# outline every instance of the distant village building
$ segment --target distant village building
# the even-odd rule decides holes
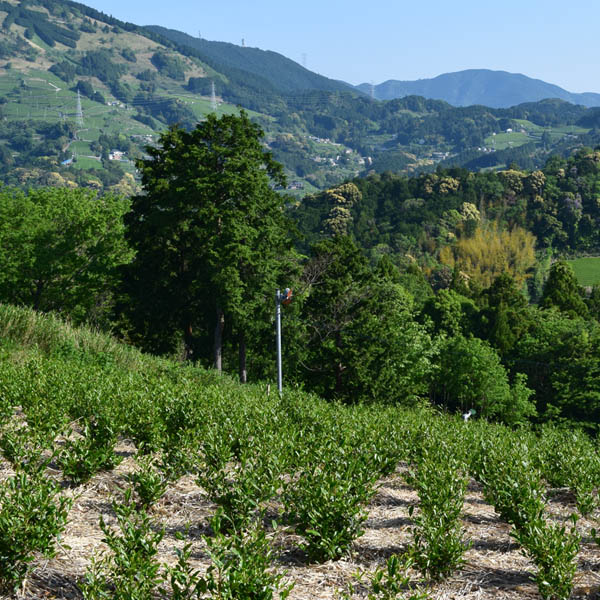
[[[135,142],[141,141],[149,144],[153,142],[154,138],[154,136],[149,134],[135,134],[130,136],[130,139]]]
[[[109,154],[109,160],[113,161],[113,160],[117,161],[121,161],[126,160],[125,158],[125,154],[123,151],[117,150],[112,150]]]

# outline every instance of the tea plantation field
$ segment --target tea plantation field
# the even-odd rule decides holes
[[[209,598],[230,599],[391,598],[593,598],[598,590],[599,538],[596,534],[600,464],[596,442],[580,432],[548,426],[518,430],[439,412],[431,406],[337,405],[296,390],[286,390],[281,398],[263,385],[241,385],[216,373],[148,356],[92,331],[71,328],[55,318],[0,304],[0,593],[1,597],[94,599]]]

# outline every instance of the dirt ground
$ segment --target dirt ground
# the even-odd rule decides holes
[[[355,542],[352,554],[345,559],[318,565],[308,564],[294,543],[297,539],[290,531],[280,530],[275,539],[279,557],[274,567],[280,572],[287,572],[286,579],[295,583],[289,600],[335,599],[359,571],[372,571],[383,564],[391,554],[402,552],[411,542],[409,507],[417,503],[417,494],[404,483],[400,467],[395,474],[383,480],[369,507],[365,534]],[[467,538],[471,543],[462,570],[442,583],[424,583],[423,588],[432,599],[447,600],[453,599],[492,600],[541,598],[533,581],[534,567],[509,535],[510,528],[498,518],[491,506],[485,502],[478,483],[470,482],[463,511],[463,522]],[[83,577],[92,555],[104,547],[99,521],[101,514],[109,522],[115,522],[110,500],[120,496],[127,485],[126,474],[135,469],[134,447],[126,442],[117,447],[125,460],[113,471],[99,474],[84,486],[64,490],[74,499],[67,528],[58,545],[56,558],[37,560],[20,597],[28,599],[83,599],[78,583]],[[166,532],[160,547],[160,562],[175,562],[174,548],[182,545],[175,537],[176,532],[184,532],[189,526],[189,536],[193,544],[194,567],[204,570],[209,561],[202,535],[207,533],[207,522],[215,509],[191,477],[184,477],[172,486],[151,510],[152,517]],[[578,520],[577,526],[582,538],[573,598],[600,598],[600,549],[591,538],[589,530],[597,524],[594,518]],[[573,500],[566,490],[553,490],[547,507],[552,518],[564,522],[574,510]],[[7,464],[0,465],[0,480],[11,473]],[[366,598],[367,589],[358,587],[356,598]]]

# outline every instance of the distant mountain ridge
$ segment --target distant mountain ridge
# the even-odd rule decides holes
[[[375,98],[381,100],[389,100],[412,95],[422,96],[429,99],[443,100],[454,106],[484,105],[493,108],[507,108],[528,102],[537,102],[544,99],[557,98],[575,104],[591,107],[600,107],[600,93],[571,93],[558,86],[520,74],[484,69],[471,69],[457,72],[443,74],[434,78],[411,81],[390,80],[375,86]],[[371,84],[364,83],[356,86],[362,92],[370,94],[372,88]]]
[[[277,92],[287,94],[307,90],[356,92],[355,87],[344,82],[330,79],[313,72],[303,67],[294,61],[276,52],[250,47],[245,47],[225,42],[211,41],[193,37],[183,32],[154,25],[144,27],[179,45],[185,45],[200,51],[204,58],[217,68],[221,66],[242,70],[259,77],[269,82]]]
[[[316,74],[276,52],[199,39],[173,30],[125,23],[77,2],[66,0],[0,0],[0,184],[21,186],[44,185],[84,186],[128,195],[140,188],[134,163],[168,126],[176,123],[190,130],[209,113],[227,114],[242,106],[265,132],[265,142],[286,171],[294,195],[325,189],[363,173],[434,171],[438,165],[482,169],[503,169],[514,163],[525,169],[539,168],[552,153],[568,156],[575,148],[600,146],[600,108],[589,108],[557,98],[525,103],[509,108],[490,108],[482,105],[454,107],[448,102],[414,95],[388,101],[375,101],[353,86]]]

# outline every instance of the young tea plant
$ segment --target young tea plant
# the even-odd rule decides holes
[[[280,600],[287,598],[294,585],[284,581],[285,575],[271,572],[271,566],[274,552],[269,539],[261,523],[255,520],[244,529],[235,530],[232,523],[224,524],[226,517],[219,511],[210,522],[215,536],[205,538],[212,561],[205,576],[199,579],[197,590],[203,594],[209,593],[211,598],[230,600],[246,599],[251,600],[272,600],[275,593]]]
[[[150,518],[146,512],[138,510],[132,498],[132,491],[127,489],[123,503],[112,502],[117,519],[117,528],[111,528],[101,516],[100,526],[104,534],[104,542],[108,545],[109,551],[103,555],[93,560],[80,587],[86,600],[151,600],[155,598],[161,582],[160,565],[157,559],[158,546],[164,535],[164,530],[155,531]]]
[[[523,528],[529,523],[539,523],[543,518],[545,507],[545,487],[540,473],[535,466],[532,460],[527,446],[507,438],[503,443],[495,439],[493,443],[485,444],[480,448],[481,456],[479,460],[478,477],[484,487],[483,493],[486,500],[493,505],[496,512],[507,522],[518,528]]]
[[[58,460],[65,476],[69,477],[74,484],[78,485],[87,481],[97,472],[103,470],[110,470],[120,463],[122,458],[113,451],[117,441],[117,435],[110,421],[102,419],[85,420],[82,437],[67,440]]]
[[[441,439],[436,439],[434,435],[422,448],[416,467],[406,475],[407,483],[415,489],[419,496],[419,513],[414,519],[413,538],[412,555],[416,564],[423,573],[434,579],[439,579],[449,576],[462,565],[464,552],[469,546],[464,540],[464,531],[460,520],[467,484],[467,478],[455,451]],[[415,506],[411,506],[409,512],[412,517]]]
[[[295,531],[304,537],[303,547],[310,559],[319,562],[339,558],[348,552],[354,540],[364,533],[362,525],[366,519],[366,505],[376,491],[376,485],[379,475],[373,455],[359,447],[341,446],[336,438],[324,436],[319,440],[314,440],[312,452],[307,455],[305,464],[301,466],[284,491],[284,503],[288,517],[295,525]]]
[[[582,432],[550,426],[543,427],[538,446],[537,458],[539,467],[546,481],[553,487],[567,487],[573,492],[577,509],[582,516],[588,516],[598,505],[598,496],[597,489],[600,484],[600,462],[593,444],[586,434]]]
[[[163,578],[163,584],[169,584],[161,588],[161,596],[170,600],[192,600],[195,598],[201,598],[201,577],[200,572],[191,565],[190,559],[192,555],[192,545],[189,541],[181,548],[175,548],[175,552],[177,557],[177,561],[175,565],[167,565]],[[181,541],[185,539],[181,532],[176,532],[175,537]]]
[[[220,509],[210,522],[213,532],[213,536],[204,536],[212,562],[204,576],[190,565],[191,544],[187,544],[181,549],[176,550],[178,559],[175,565],[167,566],[164,582],[169,584],[169,588],[163,588],[162,597],[174,600],[187,600],[212,598],[222,600],[271,600],[275,597],[284,600],[294,586],[284,581],[285,574],[277,574],[272,572],[273,549],[269,537],[260,523],[256,520],[244,529],[236,530],[232,523],[226,523],[227,518]]]
[[[147,508],[153,505],[165,492],[169,484],[169,480],[160,470],[156,468],[154,460],[150,455],[137,456],[138,469],[126,477],[131,484],[139,500],[140,506]]]
[[[511,534],[521,546],[523,553],[532,559],[538,570],[535,577],[540,593],[545,600],[566,600],[570,597],[576,568],[576,558],[579,548],[580,537],[574,525],[569,530],[563,525],[548,522],[545,515],[544,489],[540,473],[532,462],[528,450],[522,445],[508,442],[504,448],[497,445],[487,448],[487,456],[482,460],[481,478],[484,485],[484,497],[493,504],[497,512],[508,522],[515,526]]]
[[[429,600],[427,594],[415,589],[407,572],[413,567],[413,558],[408,554],[401,557],[394,554],[388,558],[384,567],[378,567],[373,573],[368,575],[366,583],[369,589],[367,597],[368,600]],[[356,590],[354,585],[350,584],[347,591],[339,596],[340,600],[352,600]],[[365,573],[359,573],[356,577],[359,583],[365,585]]]
[[[54,555],[56,542],[65,528],[72,501],[60,495],[60,486],[45,475],[45,462],[38,455],[37,460],[18,467],[15,475],[2,482],[0,489],[0,594],[16,593],[21,587],[37,554],[50,558]]]
[[[195,472],[198,467],[198,443],[195,433],[189,430],[185,430],[175,437],[166,437],[163,442],[160,457],[160,469],[170,481],[175,481],[185,474]]]
[[[216,428],[213,433],[207,433],[202,443],[202,457],[199,462],[197,483],[205,490],[211,500],[221,507],[226,518],[225,525],[230,524],[237,530],[244,527],[259,514],[262,505],[274,496],[279,486],[280,465],[277,449],[277,442],[274,438],[270,445],[267,438],[261,440],[256,438],[254,448],[244,445],[236,449],[237,461],[228,439],[220,436]]]
[[[25,426],[10,423],[4,427],[0,433],[0,450],[5,459],[15,467],[22,466],[38,459],[43,445],[35,435]]]
[[[540,594],[544,600],[566,600],[571,597],[573,582],[577,566],[576,560],[580,544],[580,537],[575,527],[576,519],[574,517],[572,526],[568,531],[566,526],[542,520],[536,523],[530,523],[522,529],[515,529],[510,533],[521,545],[523,554],[532,559],[537,568],[537,572],[535,578]]]

